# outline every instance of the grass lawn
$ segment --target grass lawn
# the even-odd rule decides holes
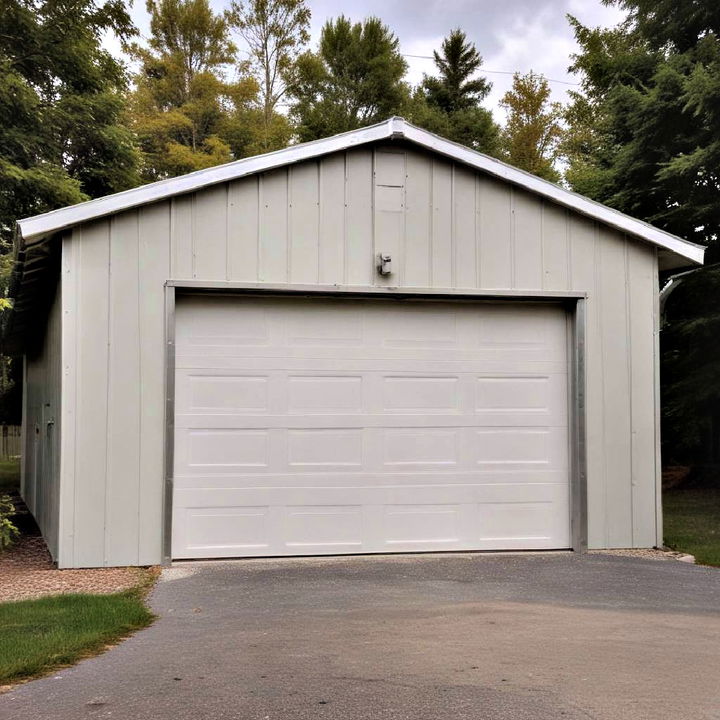
[[[0,685],[44,674],[56,668],[70,664],[100,651],[106,646],[151,623],[154,617],[143,602],[144,593],[142,588],[112,595],[93,595],[71,594],[0,604]]]
[[[0,493],[5,492],[19,488],[20,468],[20,462],[18,458],[17,460],[6,460],[0,461]]]
[[[688,486],[681,486],[663,492],[664,524],[665,544],[673,549],[694,555],[698,563],[708,565],[720,566],[720,488],[716,487]]]

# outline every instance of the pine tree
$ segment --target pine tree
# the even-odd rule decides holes
[[[295,81],[291,92],[296,102],[290,112],[298,124],[298,134],[301,140],[306,141],[361,127],[386,119],[395,114],[401,114],[409,99],[409,89],[403,81],[407,66],[400,52],[398,39],[379,19],[371,17],[355,25],[343,15],[335,20],[328,21],[323,28],[318,51],[305,53],[298,58]]]
[[[573,58],[573,69],[582,76],[581,92],[575,93],[568,114],[569,124],[567,181],[576,190],[687,239],[706,244],[708,268],[687,277],[666,304],[667,323],[661,335],[661,367],[663,406],[663,456],[681,462],[720,462],[720,291],[720,272],[715,264],[720,260],[720,64],[720,14],[716,0],[614,0],[629,13],[626,21],[614,29],[591,29],[570,18],[581,51]]]
[[[482,59],[475,46],[468,41],[465,33],[456,28],[443,40],[440,51],[434,51],[433,56],[438,72],[437,76],[424,76],[421,85],[414,91],[409,113],[411,120],[422,127],[459,143],[488,154],[497,155],[499,151],[499,128],[492,118],[492,112],[481,106],[491,89],[491,85],[484,77],[474,77],[481,67]]]

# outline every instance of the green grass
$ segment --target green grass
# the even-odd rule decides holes
[[[18,458],[17,460],[8,460],[0,461],[0,493],[14,490],[19,488],[20,472],[20,462]]]
[[[143,602],[144,592],[142,587],[131,591],[108,595],[71,594],[0,604],[0,685],[41,675],[103,650],[106,646],[151,623],[154,617]]]
[[[663,492],[665,544],[673,549],[694,555],[698,563],[707,565],[720,566],[720,488],[714,487],[683,486]]]

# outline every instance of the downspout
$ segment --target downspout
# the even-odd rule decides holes
[[[665,305],[669,297],[672,293],[683,281],[687,276],[703,270],[720,267],[720,263],[708,266],[704,266],[672,275],[667,278],[659,294],[660,327],[661,331],[665,325]]]

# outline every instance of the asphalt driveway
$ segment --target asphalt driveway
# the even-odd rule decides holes
[[[18,720],[78,720],[85,718],[188,720],[420,719],[527,720],[587,719],[720,720],[720,571],[677,562],[598,555],[467,555],[242,561],[179,565],[165,572],[151,599],[159,622],[103,655],[0,696],[0,718]]]

